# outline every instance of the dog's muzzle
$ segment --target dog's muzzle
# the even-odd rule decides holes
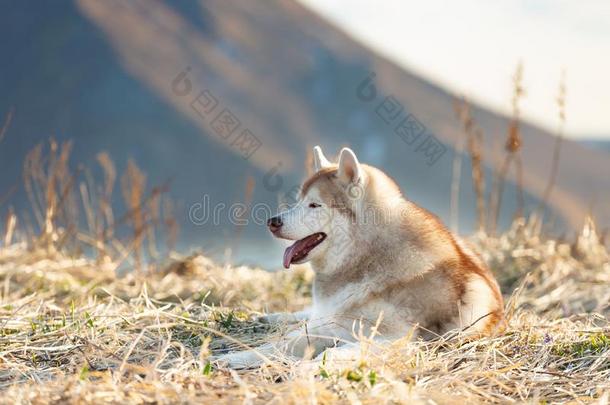
[[[278,232],[281,228],[283,224],[283,222],[281,216],[271,217],[267,222],[267,225],[270,231],[274,234]]]

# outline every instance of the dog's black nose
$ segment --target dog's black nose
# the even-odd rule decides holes
[[[283,224],[282,220],[280,216],[276,216],[269,219],[268,218],[267,224],[271,232],[276,232],[281,228]]]

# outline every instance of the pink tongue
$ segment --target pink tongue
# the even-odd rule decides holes
[[[299,250],[299,245],[301,245],[302,240],[299,240],[292,245],[287,248],[284,253],[283,262],[284,267],[287,269],[289,268],[293,258],[298,252]]]
[[[298,261],[302,259],[316,246],[318,245],[325,236],[324,234],[317,233],[297,241],[292,245],[285,250],[283,260],[283,264],[286,269],[288,269],[296,256]]]

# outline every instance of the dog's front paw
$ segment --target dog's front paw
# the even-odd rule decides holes
[[[229,353],[215,358],[213,362],[217,367],[222,368],[229,368],[237,370],[245,369],[249,369],[258,367],[262,365],[263,361],[260,356],[255,353],[251,351],[243,351],[239,352]]]
[[[278,323],[293,324],[299,322],[299,321],[295,315],[291,313],[273,313],[271,314],[265,315],[258,318],[257,319],[258,322],[268,324],[280,324]]]

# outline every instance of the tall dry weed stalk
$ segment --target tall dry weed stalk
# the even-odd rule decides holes
[[[239,212],[236,212],[238,221],[237,222],[234,235],[233,242],[232,254],[233,256],[237,255],[239,247],[239,243],[242,235],[245,228],[244,225],[240,224],[249,214],[252,203],[252,200],[255,187],[255,180],[253,176],[247,175],[244,193],[244,200],[243,205],[244,209]]]
[[[107,263],[112,261],[112,254],[111,249],[107,242],[112,241],[116,246],[117,242],[114,238],[114,217],[111,202],[114,186],[116,179],[116,170],[112,161],[106,152],[102,152],[97,155],[97,161],[101,168],[103,180],[99,185],[95,177],[89,169],[85,170],[85,180],[80,183],[79,189],[84,212],[87,223],[90,237],[79,233],[80,239],[87,239],[90,245],[96,250],[98,263]]]
[[[563,141],[566,118],[566,78],[565,71],[563,71],[560,78],[558,93],[556,101],[558,112],[558,127],[557,134],[555,138],[553,155],[552,160],[549,178],[548,182],[537,210],[540,223],[544,221],[545,210],[554,187],[556,183],[560,159],[561,146]]]
[[[14,108],[11,108],[6,115],[4,122],[0,130],[0,144],[5,136],[11,124],[13,118],[14,112]],[[11,195],[16,190],[17,186],[15,185],[5,192],[0,193],[0,208],[6,200],[8,200]]]
[[[484,171],[482,166],[483,154],[482,156],[483,144],[483,132],[480,127],[475,126],[468,142],[468,149],[471,157],[472,167],[472,180],[476,196],[477,218],[477,227],[479,231],[484,232],[486,228],[486,215],[485,192],[485,184]]]
[[[506,177],[511,164],[514,161],[517,179],[517,208],[516,217],[522,217],[524,207],[523,184],[523,172],[521,156],[522,140],[520,132],[520,112],[519,103],[525,92],[522,84],[523,78],[523,64],[519,63],[514,74],[513,79],[512,114],[511,120],[509,125],[507,139],[505,145],[505,156],[501,167],[495,171],[494,181],[494,185],[490,199],[490,232],[493,236],[496,232],[501,206],[502,198]]]
[[[483,132],[476,124],[475,120],[472,116],[471,107],[466,98],[461,101],[456,101],[455,108],[456,115],[462,124],[463,128],[464,139],[460,147],[460,154],[465,142],[471,161],[471,177],[476,199],[477,229],[480,233],[485,230],[486,224],[485,184],[484,173],[482,165]],[[454,197],[457,199],[459,192],[459,180],[456,180],[456,175],[455,173],[456,165],[454,161],[454,184],[457,187],[452,187],[452,202]],[[461,172],[461,164],[457,166],[458,171]],[[457,203],[455,208],[457,211]]]
[[[39,144],[26,155],[23,174],[25,188],[36,220],[40,231],[36,242],[50,250],[62,247],[77,230],[79,214],[74,191],[74,184],[79,171],[72,172],[68,163],[72,148],[72,142],[64,142],[60,145],[52,138],[49,143],[48,157],[43,156],[43,145]]]
[[[164,224],[166,231],[166,244],[170,252],[174,250],[177,242],[179,230],[179,224],[175,216],[175,207],[173,201],[169,198],[163,198],[162,205]]]
[[[121,184],[124,201],[130,213],[128,221],[131,224],[133,236],[132,243],[132,248],[134,255],[136,271],[142,275],[142,247],[145,230],[144,226],[145,222],[143,207],[143,199],[146,183],[146,176],[139,168],[134,161],[130,159],[127,168],[126,172],[121,179]]]
[[[465,133],[459,133],[455,140],[454,147],[454,157],[452,167],[452,180],[451,187],[450,210],[450,220],[451,228],[455,233],[459,233],[459,194],[460,188],[463,156],[462,156],[467,137],[466,131]],[[462,122],[463,117],[462,104],[456,99],[454,102],[454,110],[457,118]]]
[[[159,218],[158,200],[160,196],[167,193],[169,189],[169,180],[162,185],[153,187],[149,194],[145,194],[146,176],[138,167],[133,160],[130,160],[126,171],[121,179],[121,187],[124,200],[127,207],[127,212],[116,220],[112,226],[115,229],[122,224],[127,224],[131,229],[132,238],[127,245],[120,244],[117,246],[121,252],[120,263],[133,253],[137,275],[143,275],[143,251],[144,243],[149,235],[149,228],[154,227],[163,223]]]
[[[4,122],[1,129],[0,130],[0,143],[3,140],[9,128],[13,118],[14,112],[14,108],[11,108],[6,115],[5,118]]]
[[[5,224],[5,229],[4,236],[3,240],[4,246],[8,246],[12,244],[14,233],[17,226],[17,218],[12,209],[8,213],[6,217]]]
[[[147,210],[149,217],[149,222],[148,226],[145,226],[148,252],[151,258],[156,259],[159,257],[159,253],[157,249],[156,232],[155,232],[161,221],[161,193],[153,193],[146,205]]]
[[[111,256],[106,247],[109,241],[115,240],[114,235],[114,225],[115,221],[112,206],[112,197],[117,176],[116,168],[110,156],[105,152],[101,152],[97,154],[96,159],[103,172],[103,181],[97,193],[98,197],[98,216],[99,226],[96,233],[96,241],[99,248],[99,257],[102,261]]]

